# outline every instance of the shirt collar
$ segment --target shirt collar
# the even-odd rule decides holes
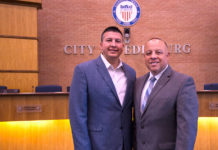
[[[163,73],[168,67],[168,64],[159,74],[155,75],[156,81],[160,78]],[[153,75],[150,71],[149,80],[153,77]]]
[[[113,70],[114,68],[107,60],[104,56],[102,53],[101,56],[100,54],[101,58],[107,69],[112,68]],[[123,64],[121,60],[120,61],[120,62],[117,68],[114,69],[120,69],[119,68],[123,67]]]

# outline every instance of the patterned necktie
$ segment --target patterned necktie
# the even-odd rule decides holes
[[[150,83],[147,89],[143,100],[141,106],[141,112],[144,112],[145,107],[149,96],[154,85],[154,83],[156,79],[154,76],[150,79]]]

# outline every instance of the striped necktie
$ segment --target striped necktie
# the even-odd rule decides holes
[[[150,82],[145,94],[144,98],[141,105],[141,111],[143,114],[147,101],[149,96],[154,85],[155,80],[157,79],[153,76],[150,80]]]

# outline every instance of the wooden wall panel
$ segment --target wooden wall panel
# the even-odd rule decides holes
[[[68,119],[63,120],[56,120],[34,121],[28,121],[6,122],[0,122],[0,134],[1,132],[0,141],[0,149],[7,150],[21,150],[19,149],[26,150],[73,150],[73,142],[71,132],[70,124]],[[199,118],[198,123],[198,133],[196,141],[194,150],[218,150],[218,145],[217,141],[218,139],[218,130],[217,126],[218,122],[218,118],[211,118],[205,117],[207,118]]]
[[[0,141],[0,149],[3,150],[74,150],[73,145],[73,141],[70,126],[69,120],[67,118],[66,120],[62,120],[30,121],[6,122],[0,122],[0,134],[1,132]]]
[[[218,117],[200,117],[198,120],[198,130],[197,137],[194,150],[217,150],[218,148],[218,127],[217,129],[218,121]]]
[[[16,5],[0,4],[0,16],[1,20],[0,31],[0,35],[3,36],[17,36],[28,37],[32,37],[36,38],[37,36],[37,8],[33,7],[20,6]]]
[[[42,0],[16,0],[19,1],[24,2],[28,2],[41,3]]]
[[[68,97],[68,93],[57,93],[53,94],[43,93],[34,94],[28,93],[21,94],[8,94],[0,96],[0,131],[1,135],[0,138],[0,149],[9,150],[55,150],[53,149],[62,150],[73,150],[73,142],[71,132],[70,124],[68,118],[69,118],[68,103],[69,99]],[[218,144],[217,142],[218,138],[218,130],[217,126],[218,122],[218,119],[216,111],[211,111],[209,117],[200,117],[205,114],[204,110],[208,110],[208,104],[203,102],[217,101],[217,92],[198,92],[199,100],[199,106],[200,116],[198,120],[198,130],[196,142],[194,150],[218,150]],[[37,105],[42,104],[42,112],[32,112],[16,113],[16,106],[21,105]],[[55,119],[53,120],[39,120],[41,119]],[[36,120],[37,121],[31,121],[31,119]],[[5,121],[7,120],[14,120],[12,121]],[[30,120],[30,121],[24,121],[22,120]],[[207,107],[203,107],[204,104]],[[217,117],[210,117],[215,116]]]
[[[218,104],[218,93],[216,92],[206,93],[208,92],[198,92],[199,108],[199,116],[204,117],[218,117],[218,109],[214,109],[213,106],[211,110],[210,105],[214,106]],[[218,123],[217,126],[218,128]]]
[[[21,39],[1,38],[0,39],[0,52],[1,50],[0,57],[1,62],[0,65],[0,70],[31,70],[38,71],[38,51],[37,40]]]
[[[35,86],[39,85],[38,84],[38,73],[8,73],[0,72],[0,85],[4,85],[8,87],[8,89],[20,89],[20,92],[30,92],[34,91]]]
[[[0,96],[0,121],[8,121],[12,120],[14,121],[39,120],[50,120],[61,119],[65,119],[69,118],[69,111],[68,106],[69,101],[68,98],[68,94],[47,94],[45,93],[41,95],[40,94],[36,95],[32,94],[22,95],[10,95]],[[17,107],[19,106],[23,107],[24,106],[30,107],[35,106],[40,106],[41,108],[39,112],[17,112]]]
[[[69,118],[69,105],[68,107],[69,99],[69,93],[67,92],[44,93],[34,93],[34,89],[33,89],[32,93],[28,93],[8,94],[6,93],[0,94],[0,121],[21,121],[32,120],[65,119]],[[218,102],[218,91],[198,91],[199,111],[199,117],[218,117],[218,109],[214,107]],[[17,113],[16,110],[18,105],[25,106],[25,105],[29,106],[40,105],[41,109],[41,111],[40,112],[28,113],[30,112]],[[212,104],[212,109],[208,106]]]

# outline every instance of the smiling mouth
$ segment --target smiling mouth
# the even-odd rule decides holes
[[[107,50],[113,51],[117,51],[119,49],[110,48]]]
[[[107,51],[114,52],[118,52],[118,50],[110,50],[110,49]]]
[[[155,65],[159,63],[157,62],[150,62],[151,65]]]

